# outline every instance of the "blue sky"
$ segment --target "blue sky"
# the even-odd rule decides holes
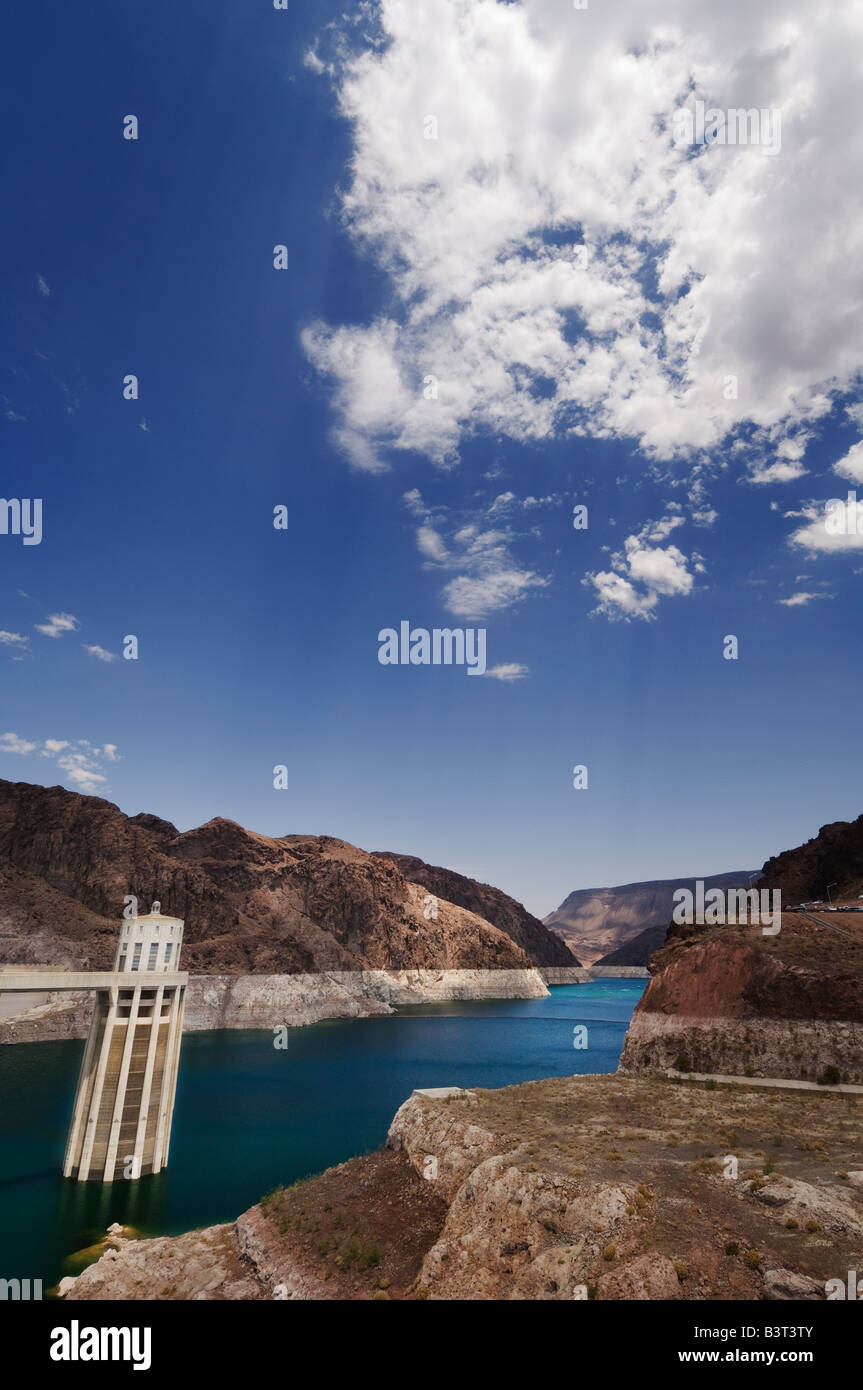
[[[43,499],[42,543],[0,534],[0,775],[88,791],[189,827],[221,814],[267,834],[321,833],[421,856],[495,883],[544,915],[573,888],[748,867],[861,810],[858,759],[848,753],[860,706],[859,541],[825,543],[820,511],[860,481],[860,345],[849,313],[860,293],[836,268],[854,263],[849,187],[861,186],[833,127],[846,33],[833,6],[807,63],[835,183],[808,189],[798,169],[811,135],[794,106],[795,62],[757,68],[771,35],[731,24],[709,80],[749,106],[783,100],[782,152],[720,151],[700,185],[654,132],[632,157],[603,101],[581,111],[551,99],[568,51],[547,7],[434,0],[409,14],[394,0],[358,27],[330,3],[278,11],[248,0],[32,8],[15,0],[3,17],[1,97],[5,142],[0,389],[4,497]],[[406,619],[421,627],[484,626],[492,675],[470,679],[463,668],[380,666],[377,633]],[[655,52],[637,42],[645,19],[623,3],[612,28],[589,39],[619,45],[653,104],[697,81],[703,52],[687,38]],[[590,245],[589,290],[572,295],[567,279],[577,244]],[[567,187],[541,161],[557,139],[575,160]],[[531,102],[525,47],[542,77],[543,106]],[[542,205],[518,229],[516,211],[539,187]],[[841,258],[823,236],[824,207],[832,208]],[[423,380],[437,368],[440,400],[421,404]],[[429,106],[440,112],[441,138],[423,142]],[[465,80],[484,51],[496,78]],[[273,245],[289,246],[289,270],[273,269]],[[572,789],[573,765],[588,765],[589,789]],[[139,637],[139,660],[121,658],[124,635]],[[139,116],[139,140],[122,139],[125,114]],[[123,400],[125,374],[139,376],[140,399]],[[588,530],[572,529],[574,504],[588,505]],[[739,637],[739,660],[722,659],[725,635]],[[740,376],[740,398],[724,400],[726,374]],[[290,509],[286,533],[271,525],[277,503]],[[273,789],[274,765],[289,767],[288,790]],[[617,176],[613,218],[599,203]]]

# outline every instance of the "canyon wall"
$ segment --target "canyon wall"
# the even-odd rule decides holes
[[[683,928],[651,961],[651,980],[633,1015],[620,1064],[621,1071],[674,1070],[749,1076],[863,1084],[863,915],[802,915],[783,911],[779,935],[764,936],[758,927]]]

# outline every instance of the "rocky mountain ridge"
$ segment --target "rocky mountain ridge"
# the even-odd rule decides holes
[[[118,925],[127,897],[133,894],[145,907],[158,898],[165,912],[185,919],[183,966],[192,973],[234,975],[376,970],[526,970],[536,963],[520,941],[550,964],[559,960],[560,944],[519,918],[513,900],[506,919],[520,939],[476,913],[440,897],[433,914],[428,911],[423,884],[412,883],[388,856],[370,854],[335,837],[296,835],[266,837],[220,817],[182,834],[170,823],[149,813],[128,817],[109,801],[56,788],[0,781],[0,962],[20,964],[39,963],[106,968],[113,959]],[[478,901],[492,903],[494,891],[477,885]]]

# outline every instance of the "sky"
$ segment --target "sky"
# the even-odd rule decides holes
[[[219,815],[266,834],[324,834],[425,858],[498,885],[544,916],[573,889],[748,868],[863,810],[855,743],[863,662],[859,621],[863,543],[863,478],[862,149],[856,117],[863,44],[861,3],[658,1],[389,0],[359,5],[241,0],[30,5],[10,0],[0,21],[3,190],[0,367],[3,499],[24,508],[0,507],[0,777],[76,789],[190,828]],[[458,664],[381,664],[379,634],[401,625],[485,632],[485,673]],[[697,111],[715,113],[700,144]]]

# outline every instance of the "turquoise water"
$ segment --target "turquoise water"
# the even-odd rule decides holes
[[[266,1191],[382,1145],[394,1112],[415,1087],[450,1085],[496,1087],[552,1076],[615,1071],[628,1021],[646,983],[639,980],[608,980],[553,988],[548,998],[412,1006],[384,1018],[331,1022],[290,1030],[288,1050],[277,1052],[267,1031],[222,1031],[184,1036],[169,1168],[137,1183],[79,1184],[59,1178],[83,1042],[61,1042],[0,1047],[0,1278],[41,1278],[46,1290],[66,1271],[63,1258],[97,1240],[113,1220],[148,1234],[166,1234],[233,1219]],[[588,1027],[588,1049],[573,1048],[573,1028],[580,1022]]]

